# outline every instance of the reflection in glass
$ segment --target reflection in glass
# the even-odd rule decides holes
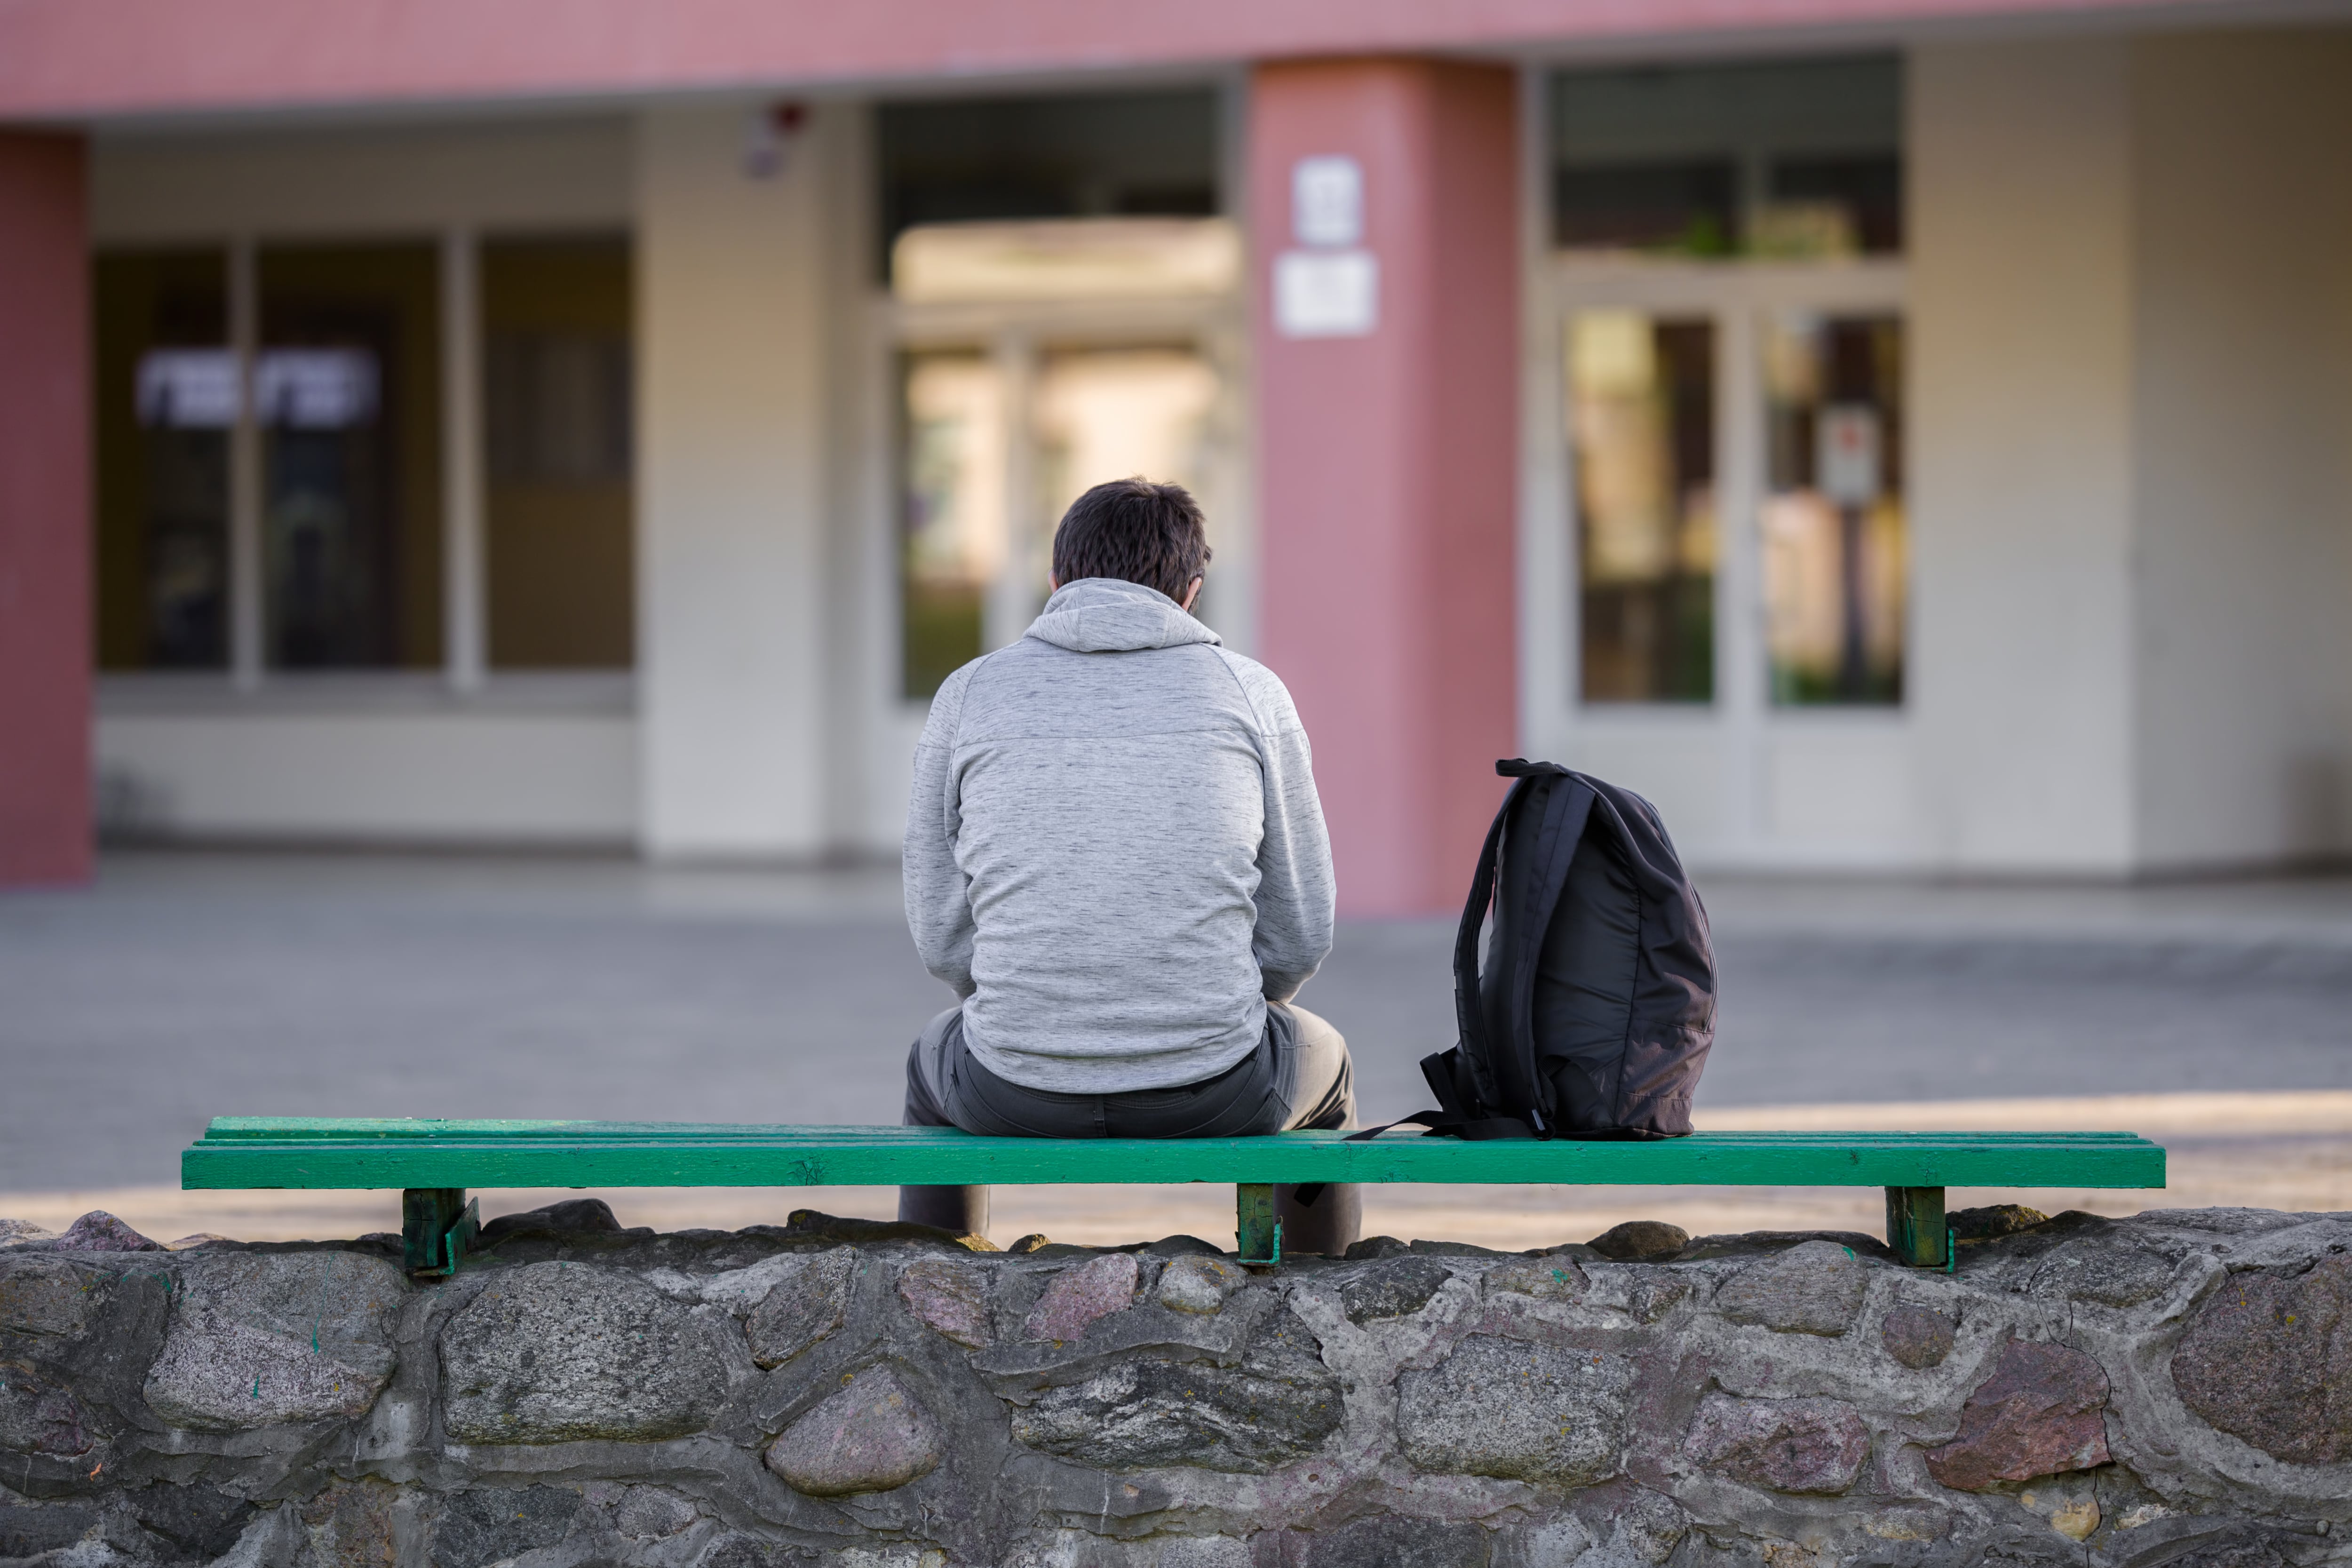
[[[226,258],[216,251],[127,253],[100,257],[94,265],[97,484],[97,604],[99,661],[103,669],[223,668],[227,663],[228,441],[241,400],[235,355],[226,345]]]
[[[988,591],[1004,564],[1007,552],[1007,405],[1003,378],[995,365],[977,353],[909,353],[903,362],[903,445],[901,565],[903,692],[908,698],[928,699],[950,673],[983,652],[983,621]]]
[[[1206,426],[1217,392],[1216,376],[1200,354],[1185,347],[1087,350],[1051,353],[1045,358],[1036,388],[1033,422],[1038,442],[1042,521],[1034,571],[1027,574],[1042,589],[1053,531],[1071,502],[1093,485],[1130,476],[1184,485],[1202,500]]]
[[[1217,295],[1233,289],[1241,273],[1242,247],[1238,227],[1223,218],[1088,218],[1066,220],[933,225],[907,228],[895,241],[891,271],[895,294],[908,301],[1027,301]]]
[[[1713,587],[1717,539],[1714,486],[1714,328],[1706,321],[1662,320],[1634,310],[1580,312],[1570,321],[1567,337],[1568,418],[1574,465],[1581,630],[1581,693],[1585,701],[1708,701],[1713,697]]]
[[[1906,566],[1904,492],[1901,321],[1895,318],[1784,312],[1769,321],[1765,338],[1769,453],[1768,492],[1760,522],[1769,683],[1775,703],[1895,704],[1903,699]]]
[[[632,532],[630,254],[626,238],[616,237],[494,241],[480,251],[485,421],[488,652],[493,668],[626,668],[635,662]]]
[[[441,660],[437,269],[434,247],[417,244],[272,248],[258,255],[262,349],[255,367],[256,416],[264,435],[264,545],[267,647],[272,666],[290,669],[427,667]]]
[[[1563,249],[1727,258],[1818,260],[1899,253],[1903,247],[1903,68],[1898,58],[1881,55],[1575,69],[1554,75],[1550,94],[1553,243]]]

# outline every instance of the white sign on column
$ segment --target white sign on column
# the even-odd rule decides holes
[[[1318,155],[1297,161],[1292,176],[1294,247],[1274,258],[1273,310],[1277,331],[1288,338],[1369,336],[1378,325],[1379,274],[1377,257],[1362,247],[1364,199],[1362,169],[1355,159],[1340,155]]]

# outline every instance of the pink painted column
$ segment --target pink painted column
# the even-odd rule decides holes
[[[1507,68],[1419,59],[1378,58],[1265,64],[1253,76],[1248,171],[1257,288],[1255,349],[1264,577],[1261,650],[1295,695],[1313,742],[1317,778],[1332,833],[1343,913],[1404,916],[1459,909],[1501,787],[1492,763],[1517,752],[1516,527],[1518,326],[1515,79]],[[1293,280],[1348,282],[1349,252],[1369,252],[1378,280],[1369,321],[1315,320],[1318,299],[1302,296],[1307,313],[1277,310],[1276,277],[1289,251]],[[1293,203],[1299,161],[1349,159],[1360,173],[1360,239],[1348,243],[1343,198],[1302,226]]]
[[[91,677],[89,321],[83,142],[79,137],[0,132],[0,887],[78,882],[91,873]]]

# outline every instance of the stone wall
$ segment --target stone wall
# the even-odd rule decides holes
[[[488,1568],[1067,1565],[1274,1568],[1902,1563],[2283,1564],[2352,1559],[2352,1216],[2183,1210],[2122,1221],[1976,1210],[1956,1272],[1904,1270],[1865,1237],[1687,1237],[1654,1225],[1528,1257],[1383,1240],[1255,1276],[1190,1237],[1128,1250],[971,1250],[939,1234],[800,1215],[792,1226],[655,1236],[586,1201],[498,1222],[457,1278],[418,1285],[398,1268],[396,1242],[157,1247],[98,1215],[58,1238],[0,1224],[0,1558],[81,1567],[214,1562],[243,1568]]]

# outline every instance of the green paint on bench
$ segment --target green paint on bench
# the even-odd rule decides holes
[[[1463,1142],[1398,1131],[1360,1142],[1328,1131],[1214,1140],[1037,1140],[989,1138],[935,1129],[582,1121],[354,1120],[220,1118],[183,1155],[184,1188],[462,1189],[484,1187],[1170,1183],[1211,1182],[1254,1189],[1276,1183],[1397,1183],[1880,1186],[1919,1193],[1901,1203],[1900,1250],[1907,1261],[1940,1266],[1946,1247],[1927,1192],[1951,1186],[2148,1188],[2165,1184],[2165,1150],[2125,1132],[1716,1132],[1662,1142]],[[1267,1216],[1251,1213],[1243,1227],[1258,1243]],[[431,1254],[436,1238],[410,1239]]]

